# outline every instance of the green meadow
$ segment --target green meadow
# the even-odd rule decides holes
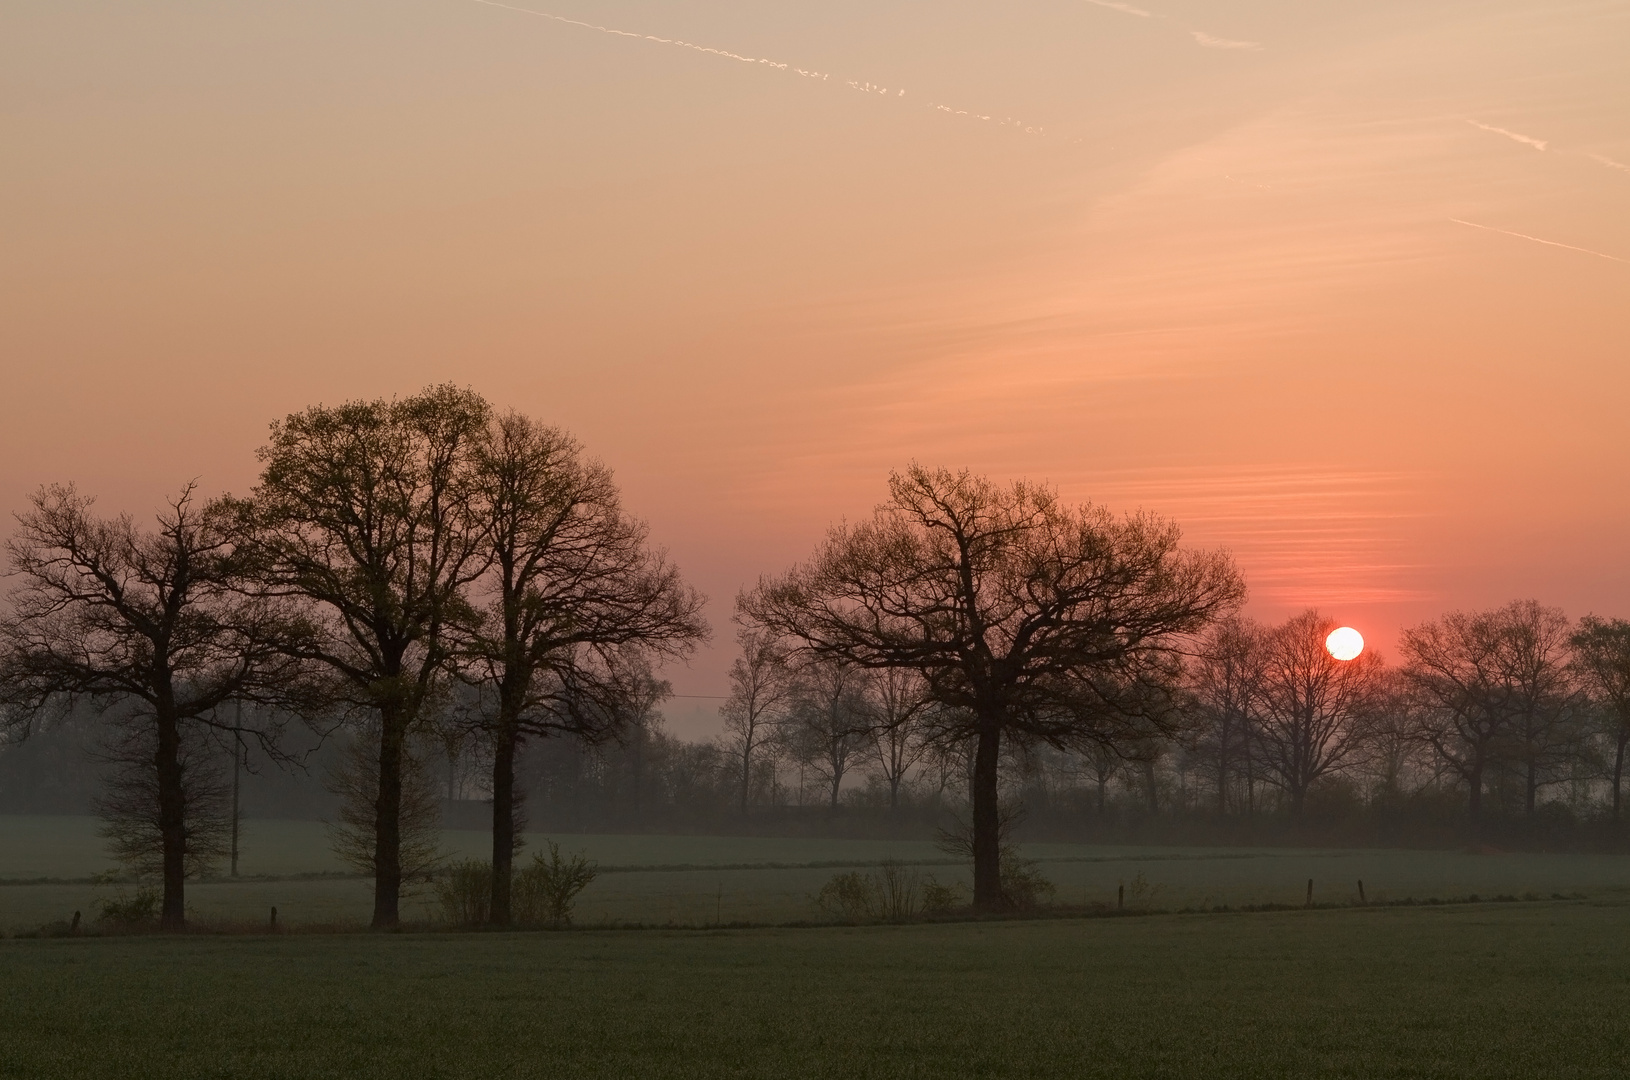
[[[0,940],[0,1077],[164,1078],[823,1077],[1620,1077],[1630,1066],[1630,906],[1582,900],[896,926],[441,934],[134,937]]]

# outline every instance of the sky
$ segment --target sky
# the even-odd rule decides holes
[[[222,3],[11,0],[0,14],[0,515],[10,516],[42,482],[74,481],[106,510],[144,515],[193,477],[209,492],[248,490],[270,421],[311,404],[403,394],[449,380],[570,430],[619,477],[626,503],[709,599],[716,640],[671,678],[670,727],[693,738],[716,729],[738,589],[807,555],[831,524],[870,513],[893,470],[913,461],[1052,482],[1066,499],[1171,516],[1194,545],[1229,548],[1250,582],[1249,614],[1272,621],[1314,605],[1391,652],[1399,630],[1444,612],[1533,597],[1578,614],[1630,615],[1630,3],[1279,0],[963,2],[516,0],[238,0]]]

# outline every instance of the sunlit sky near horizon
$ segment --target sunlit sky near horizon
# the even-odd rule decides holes
[[[146,511],[192,476],[211,491],[248,489],[268,422],[310,403],[399,394],[449,379],[572,430],[618,474],[628,503],[710,599],[718,643],[669,675],[682,695],[723,694],[736,589],[805,555],[830,523],[870,512],[890,471],[912,460],[1052,481],[1067,498],[1172,515],[1195,544],[1228,546],[1251,581],[1250,613],[1271,620],[1316,605],[1390,654],[1398,629],[1442,612],[1535,597],[1569,612],[1630,616],[1630,2],[1257,2],[810,3],[419,0],[128,4],[17,0],[0,8],[0,359],[0,512],[14,512],[40,483],[72,479],[110,510]],[[676,731],[707,733],[712,703],[697,695],[668,709]]]

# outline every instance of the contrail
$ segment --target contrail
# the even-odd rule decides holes
[[[830,78],[829,74],[806,70],[768,59],[748,57],[740,54],[684,41],[612,28],[532,9],[523,8],[491,0],[471,0],[483,5],[535,16],[611,35],[650,41],[688,49],[746,63],[763,65],[792,72],[805,77],[823,80]]]
[[[1222,49],[1261,50],[1261,43],[1227,39],[1189,28],[1170,16],[1156,13],[1116,0],[1085,0],[1089,3],[1137,17],[1158,19],[1186,29],[1195,42],[1203,47]]]
[[[618,29],[493,0],[470,0],[475,3],[514,12],[526,14],[614,36],[644,40],[687,49],[744,63],[764,66],[825,82],[831,80],[831,74],[803,69],[793,65],[764,58],[757,58],[682,40]],[[1045,136],[1045,129],[1010,117],[1002,118],[929,102],[927,107],[936,111],[1014,127],[1028,134]],[[905,89],[891,89],[867,81],[845,80],[844,85],[865,93],[900,98],[906,95]]]
[[[1596,251],[1507,230],[1453,218],[1449,218],[1451,222],[1527,240],[1541,244],[1557,247],[1592,255],[1597,257],[1616,262],[1630,264],[1630,259],[1625,259]]]
[[[1630,172],[1630,166],[1607,157],[1593,153],[1589,153],[1588,156],[1599,163],[1611,168],[1627,172]]]
[[[1502,128],[1481,123],[1471,119],[1463,118],[1466,123],[1488,132],[1499,134],[1515,141],[1531,146],[1540,151],[1545,151],[1549,141],[1537,139]]]
[[[1152,13],[1125,3],[1115,2],[1115,0],[1087,0],[1089,3],[1139,17],[1148,18],[1154,17]]]
[[[1233,40],[1217,37],[1197,30],[1191,30],[1191,35],[1197,43],[1208,48],[1257,50],[1261,48],[1261,43],[1253,42]]]

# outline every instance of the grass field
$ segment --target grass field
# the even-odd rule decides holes
[[[1036,844],[1023,849],[1058,887],[1057,902],[1071,905],[1112,904],[1119,884],[1146,885],[1128,895],[1131,906],[1168,910],[1302,903],[1308,878],[1314,879],[1316,902],[1337,904],[1356,899],[1357,881],[1364,880],[1368,900],[1581,896],[1596,901],[1630,900],[1630,860],[1621,856],[1486,854],[1452,852],[1100,847]],[[721,837],[564,835],[555,837],[567,850],[585,850],[604,871],[580,898],[579,923],[706,925],[737,922],[784,923],[822,918],[811,898],[839,867],[868,865],[888,857],[920,864],[915,870],[945,882],[966,880],[964,867],[953,865],[931,843]],[[365,921],[371,910],[371,884],[357,877],[303,877],[344,872],[331,854],[321,825],[312,822],[250,821],[246,829],[240,881],[208,880],[188,885],[190,915],[202,921],[262,921],[275,904],[285,927]],[[91,818],[0,817],[0,932],[19,933],[82,911],[89,920],[115,888],[89,884],[91,876],[110,867]],[[483,856],[488,839],[481,833],[447,832],[442,846],[454,855]],[[422,893],[407,900],[403,914],[412,920],[436,917],[429,896]],[[528,848],[538,851],[544,838],[533,836]]]
[[[817,929],[7,940],[0,943],[0,1076],[165,1078],[820,1077],[1621,1077],[1630,1069],[1630,906],[1544,901],[1540,903]]]

